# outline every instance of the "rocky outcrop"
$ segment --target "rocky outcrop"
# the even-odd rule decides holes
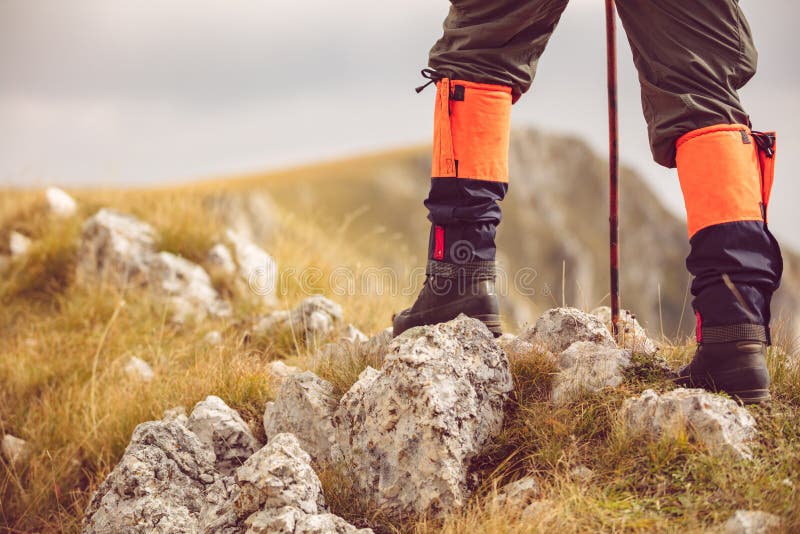
[[[769,534],[780,530],[782,526],[782,521],[779,516],[761,511],[737,510],[734,514],[725,524],[723,528],[724,534]]]
[[[316,295],[307,298],[290,311],[275,311],[263,319],[255,326],[254,331],[258,333],[267,333],[290,329],[294,335],[308,343],[316,343],[332,334],[341,324],[343,317],[343,311],[340,305],[320,295]]]
[[[617,323],[619,330],[619,335],[618,339],[622,347],[634,352],[644,353],[650,356],[654,355],[658,350],[657,344],[647,336],[647,333],[637,320],[635,315],[628,310],[622,309]],[[607,306],[602,306],[592,310],[591,314],[599,318],[606,326],[610,330],[612,329],[611,312],[611,308]]]
[[[334,419],[338,440],[356,488],[391,513],[439,513],[464,503],[467,496],[467,473],[471,463],[490,439],[500,430],[504,417],[503,408],[512,386],[507,358],[488,330],[480,321],[461,315],[450,322],[410,329],[394,340],[380,370],[366,369],[351,389],[342,398]]]
[[[559,354],[576,341],[586,341],[605,346],[615,348],[616,344],[608,329],[601,320],[595,316],[575,308],[554,308],[545,312],[537,321],[535,325],[522,333],[518,338],[531,343],[538,342],[555,354]]]
[[[587,393],[597,392],[604,388],[618,386],[623,382],[624,372],[631,364],[630,353],[626,350],[601,345],[588,341],[579,341],[572,344],[558,356],[559,372],[554,376],[550,399],[559,406],[572,401]]]
[[[628,432],[647,435],[653,438],[676,436],[686,434],[692,439],[702,444],[713,454],[719,455],[726,454],[734,458],[746,459],[752,457],[747,443],[756,436],[756,422],[747,410],[732,400],[700,389],[689,389],[679,388],[660,395],[651,389],[646,390],[640,397],[627,399],[624,403],[620,412],[620,416]]]
[[[136,286],[149,288],[154,294],[167,300],[173,307],[175,321],[181,322],[189,318],[201,318],[208,314],[225,317],[231,313],[230,305],[221,299],[213,287],[209,276],[203,268],[185,259],[168,252],[156,252],[157,233],[151,226],[133,217],[107,209],[102,209],[83,223],[78,255],[77,280],[87,283],[109,281],[121,287]]]
[[[277,302],[276,295],[278,276],[278,267],[274,259],[260,247],[245,237],[230,229],[226,233],[227,239],[232,243],[240,277],[251,293],[260,297],[267,305],[273,305]]]
[[[253,435],[250,429],[239,414],[218,397],[211,395],[196,405],[188,418],[186,425],[188,429],[195,433],[202,443],[214,451],[216,468],[223,474],[230,474],[262,446]]]
[[[213,286],[209,275],[202,267],[176,255],[166,252],[159,252],[150,259],[150,286],[170,302],[174,311],[173,321],[183,322],[191,318],[203,318],[207,313],[216,316],[228,316],[232,312],[229,304],[222,300]]]
[[[214,453],[204,445],[196,435],[178,422],[151,421],[137,425],[129,444],[119,463],[98,488],[87,507],[83,527],[83,533],[135,532],[192,533],[200,531],[199,519],[207,498],[206,494],[219,477],[214,467]]]
[[[77,211],[77,203],[67,192],[55,187],[50,187],[45,190],[45,197],[50,213],[56,217],[65,218],[73,216]]]
[[[292,374],[284,378],[275,401],[267,403],[263,419],[264,429],[268,439],[280,433],[290,433],[296,436],[302,448],[318,463],[329,463],[333,456],[337,456],[332,449],[335,445],[335,434],[332,418],[339,404],[334,394],[334,388],[332,384],[320,378],[309,370],[298,374]]]
[[[284,433],[273,436],[267,445],[252,456],[236,471],[235,480],[238,489],[232,501],[237,517],[245,517],[244,522],[248,532],[259,532],[279,534],[318,533],[338,532],[367,534],[373,532],[368,529],[357,529],[342,519],[327,512],[320,481],[310,464],[310,458],[293,435]]]
[[[142,533],[158,532],[167,533],[241,534],[245,532],[267,532],[277,534],[320,533],[370,534],[371,529],[359,529],[327,511],[319,479],[310,464],[310,458],[292,434],[278,434],[265,446],[249,456],[229,477],[216,470],[214,448],[219,450],[224,434],[217,433],[215,426],[209,436],[207,422],[218,417],[215,413],[224,412],[223,425],[229,425],[228,413],[215,400],[207,400],[197,406],[188,422],[175,409],[165,420],[143,423],[137,427],[120,462],[97,489],[87,508],[83,524],[83,533],[133,532]],[[211,417],[200,418],[198,412],[210,406]],[[200,436],[191,431],[191,427],[199,428]]]
[[[150,225],[128,215],[104,208],[84,222],[79,245],[77,271],[78,278],[87,281],[108,280],[121,286],[138,285],[147,285],[149,278],[149,264],[155,253],[157,233]]]
[[[208,252],[207,260],[209,265],[223,273],[229,275],[233,275],[236,271],[236,265],[234,261],[233,256],[229,248],[224,243],[216,243]]]

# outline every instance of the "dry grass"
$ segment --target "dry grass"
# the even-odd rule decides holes
[[[0,283],[0,430],[29,440],[33,453],[20,471],[0,461],[0,531],[77,531],[89,495],[120,458],[135,426],[178,404],[189,408],[208,394],[216,394],[242,413],[257,435],[263,436],[260,420],[264,403],[275,395],[265,368],[276,357],[315,370],[343,393],[366,365],[378,366],[383,356],[380,348],[345,347],[347,365],[332,365],[332,359],[312,358],[318,347],[307,347],[291,334],[282,338],[245,335],[262,310],[243,290],[220,275],[213,276],[217,287],[237,304],[234,318],[175,326],[168,321],[165,306],[138,293],[123,293],[111,287],[80,287],[72,279],[79,222],[50,221],[38,193],[14,192],[0,194],[0,243],[11,230],[21,230],[36,240],[28,257],[14,262]],[[754,409],[761,431],[753,462],[731,462],[714,459],[697,444],[681,439],[650,444],[621,432],[615,414],[623,399],[648,387],[664,389],[672,387],[655,374],[637,374],[624,386],[556,409],[546,400],[554,364],[538,353],[512,360],[516,396],[510,405],[504,430],[475,464],[475,494],[465,507],[438,521],[422,518],[390,518],[355,495],[346,475],[332,466],[319,472],[331,510],[359,524],[373,526],[378,532],[457,533],[632,531],[699,531],[722,522],[737,508],[759,509],[783,515],[790,529],[800,528],[800,379],[797,366],[786,365],[797,353],[784,343],[770,353],[775,401],[770,409]],[[387,327],[390,315],[413,297],[371,294],[334,295],[329,276],[343,261],[357,274],[370,267],[370,255],[404,254],[395,242],[381,238],[358,243],[349,242],[338,228],[320,230],[317,221],[282,213],[280,231],[267,246],[282,266],[318,268],[322,276],[305,284],[343,304],[347,320],[370,334]],[[160,229],[162,247],[202,263],[223,223],[206,212],[203,198],[220,187],[153,191],[77,193],[83,219],[103,205],[138,215]],[[536,516],[522,518],[519,510],[497,505],[491,497],[500,485],[527,475],[537,476],[548,506]],[[125,379],[122,366],[134,354],[151,363],[157,377],[146,385]],[[290,307],[304,295],[299,279],[291,276],[282,283],[281,307]],[[683,339],[665,350],[665,357],[674,365],[691,358],[691,344]],[[204,344],[203,337],[209,330],[221,331],[224,342],[215,348]],[[576,480],[571,471],[581,465],[593,471],[591,480]],[[244,190],[255,183],[244,179],[235,186]]]

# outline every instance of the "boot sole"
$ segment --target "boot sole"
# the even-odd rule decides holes
[[[754,389],[750,390],[743,390],[726,392],[733,398],[745,405],[755,405],[769,403],[771,400],[771,395],[768,389]]]

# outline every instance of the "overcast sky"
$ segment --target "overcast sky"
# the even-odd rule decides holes
[[[156,184],[273,168],[430,140],[434,90],[414,94],[429,48],[439,35],[448,4],[445,0],[302,2],[263,0],[162,0],[155,2],[108,0],[0,0],[0,185],[122,186]],[[780,142],[778,171],[771,208],[771,226],[778,235],[800,249],[797,175],[800,170],[800,71],[798,67],[800,4],[795,0],[742,0],[760,51],[759,72],[741,94],[757,129],[777,129]],[[541,62],[534,88],[513,108],[513,123],[580,134],[600,152],[606,149],[603,0],[572,0]],[[650,159],[636,78],[625,36],[620,31],[622,160],[638,169],[677,214],[683,211],[675,172],[660,169]]]

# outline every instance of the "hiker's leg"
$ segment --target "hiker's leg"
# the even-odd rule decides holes
[[[437,91],[435,108],[431,190],[425,202],[431,223],[426,284],[413,307],[398,314],[394,322],[395,336],[411,326],[451,320],[460,312],[482,319],[497,336],[500,332],[497,298],[493,289],[496,229],[502,216],[498,202],[506,195],[508,183],[508,158],[510,111],[512,103],[531,86],[538,60],[568,0],[504,1],[454,0],[444,24],[443,35],[432,48],[429,59],[430,75],[436,82]],[[453,290],[434,289],[436,285]]]
[[[433,157],[431,191],[425,203],[432,223],[429,260],[461,263],[474,260],[495,261],[495,232],[501,218],[499,202],[507,192],[510,107],[512,102],[531,86],[538,60],[568,0],[503,1],[455,0],[445,21],[443,35],[430,50],[429,65],[442,79],[438,81],[434,123]],[[471,245],[473,252],[463,250]]]
[[[508,0],[496,1],[474,0],[453,0],[448,15],[443,24],[443,35],[432,48],[429,55],[429,66],[451,79],[511,87],[514,102],[531,87],[538,61],[569,0]]]
[[[620,16],[628,36],[642,86],[642,102],[654,158],[665,167],[677,167],[686,206],[691,250],[686,263],[693,277],[693,305],[698,318],[697,336],[707,354],[715,353],[717,370],[711,374],[718,388],[741,393],[743,400],[758,400],[769,381],[763,363],[763,345],[769,338],[770,300],[779,283],[783,265],[778,244],[766,226],[766,206],[771,185],[774,150],[767,136],[755,135],[750,131],[750,120],[736,93],[755,73],[757,57],[750,30],[737,2],[731,0],[639,2],[632,0],[616,0]],[[749,376],[739,364],[759,369]],[[747,389],[760,390],[748,398]]]

